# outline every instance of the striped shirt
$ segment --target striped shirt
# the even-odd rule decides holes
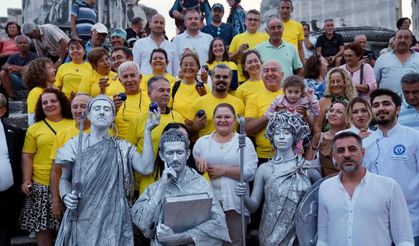
[[[69,37],[58,27],[54,25],[50,24],[39,25],[41,37],[40,39],[33,39],[33,40],[37,54],[42,57],[60,57],[60,40],[64,39],[67,43],[69,41]]]
[[[85,41],[89,40],[91,35],[90,33],[91,31],[92,26],[97,22],[97,10],[85,2],[83,1],[78,0],[73,3],[71,10],[71,15],[76,16],[76,30],[79,37]]]
[[[419,111],[416,110],[415,106],[408,105],[407,103],[403,103],[401,109],[401,111],[398,118],[398,122],[402,125],[404,125],[410,127],[414,129],[419,130]]]

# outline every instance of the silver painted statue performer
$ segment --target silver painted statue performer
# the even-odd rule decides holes
[[[293,246],[296,239],[295,224],[295,218],[298,205],[301,198],[314,182],[321,177],[319,171],[301,156],[295,148],[298,142],[302,140],[310,134],[310,130],[308,125],[300,115],[287,112],[276,112],[269,121],[266,130],[266,136],[274,147],[276,152],[274,157],[267,162],[260,165],[256,172],[254,183],[253,191],[250,197],[245,198],[245,205],[252,213],[259,207],[264,195],[265,198],[259,230],[259,243],[263,246],[277,245],[286,246]],[[247,187],[246,183],[237,184],[236,191],[237,195],[245,194]]]
[[[136,147],[123,140],[107,135],[115,117],[115,105],[109,97],[100,95],[88,101],[88,118],[91,122],[91,133],[85,133],[71,139],[57,152],[55,162],[62,167],[62,175],[60,181],[60,194],[67,209],[63,218],[55,245],[134,245],[133,238],[132,222],[130,214],[129,197],[133,191],[133,169],[145,175],[150,174],[153,170],[155,161],[150,133],[152,129],[158,125],[160,117],[158,112],[151,112],[146,126],[144,142],[144,149],[141,155],[137,152]]]
[[[229,236],[224,213],[216,199],[212,199],[210,215],[208,219],[202,223],[185,231],[176,233],[168,226],[163,223],[163,199],[168,196],[201,193],[207,193],[211,199],[214,197],[210,184],[199,174],[193,169],[185,165],[190,154],[189,145],[189,141],[185,134],[175,129],[170,129],[161,136],[159,147],[160,148],[159,155],[165,164],[165,168],[160,179],[148,187],[134,205],[132,209],[132,215],[133,221],[147,238],[151,238],[151,245],[201,245],[210,246],[221,245],[225,242],[230,242]],[[178,218],[180,221],[188,218]]]

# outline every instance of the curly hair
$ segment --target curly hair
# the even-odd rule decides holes
[[[348,100],[352,100],[353,98],[357,96],[357,92],[352,82],[352,80],[350,76],[344,69],[338,67],[330,70],[327,75],[327,85],[324,94],[326,96],[333,96],[331,93],[330,86],[331,86],[330,82],[330,78],[332,74],[337,73],[339,73],[342,77],[345,83],[345,96]]]
[[[17,22],[11,21],[9,22],[7,22],[5,28],[5,30],[9,38],[13,38],[9,33],[8,29],[10,27],[8,26],[15,25],[16,25],[18,32],[19,33],[16,35],[21,35],[21,29],[20,25],[17,24]]]
[[[44,89],[43,93],[40,96],[36,104],[35,111],[35,122],[43,121],[46,117],[42,107],[42,96],[47,93],[51,93],[56,95],[57,98],[60,103],[61,109],[61,116],[66,119],[73,119],[71,111],[71,106],[70,102],[64,94],[57,89],[53,87],[49,87],[49,88]]]
[[[350,43],[344,46],[344,50],[352,50],[359,59],[361,59],[363,55],[363,51],[364,52],[362,48],[359,44],[355,43]]]
[[[31,61],[25,69],[23,73],[22,78],[27,90],[32,90],[33,88],[38,86],[42,88],[46,88],[47,86],[47,82],[48,76],[46,72],[45,71],[46,65],[49,64],[53,65],[53,63],[51,59],[43,57],[40,57],[35,59]]]
[[[265,136],[269,140],[272,145],[274,141],[274,136],[277,129],[286,129],[291,132],[293,138],[293,142],[294,148],[296,143],[308,137],[311,133],[310,128],[307,123],[304,119],[300,114],[296,114],[284,111],[275,112],[272,117],[267,124]]]

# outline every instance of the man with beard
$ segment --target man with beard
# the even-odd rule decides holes
[[[239,99],[233,96],[228,94],[228,89],[229,89],[232,77],[232,72],[231,68],[224,64],[219,64],[214,67],[211,77],[213,85],[212,92],[205,95],[195,100],[193,104],[193,112],[197,112],[199,110],[204,110],[206,114],[204,115],[207,117],[189,116],[188,120],[195,120],[195,121],[203,119],[205,120],[205,124],[200,124],[202,129],[199,129],[199,137],[210,134],[211,132],[215,130],[213,119],[213,113],[216,106],[221,103],[228,103],[232,105],[235,110],[236,114],[244,115],[244,106],[243,102]]]
[[[172,43],[165,39],[165,18],[160,14],[155,14],[150,20],[149,24],[151,31],[150,36],[137,40],[134,44],[133,50],[134,62],[138,64],[140,68],[142,74],[152,74],[152,68],[150,62],[151,53],[154,49],[161,48],[165,50],[167,54],[168,58],[167,73],[171,74],[175,76],[177,75],[179,67],[179,59],[178,55],[176,51],[176,47]]]
[[[400,112],[402,100],[396,93],[388,89],[378,89],[371,93],[370,98],[373,116],[378,128],[373,134],[373,142],[364,148],[368,154],[364,156],[363,164],[370,172],[389,177],[394,179],[401,187],[405,197],[410,214],[410,218],[413,226],[413,235],[415,238],[415,245],[419,246],[419,149],[419,131],[399,124],[397,118]]]
[[[383,55],[378,58],[376,62],[374,67],[375,75],[379,88],[384,88],[391,89],[399,95],[403,94],[400,82],[402,76],[406,74],[411,72],[415,72],[419,71],[419,54],[409,49],[412,42],[412,33],[408,30],[399,30],[396,34],[393,44],[395,47],[393,51]]]
[[[194,9],[191,9],[186,12],[184,16],[184,21],[186,28],[185,32],[181,34],[176,36],[173,40],[173,44],[175,45],[179,61],[186,48],[192,48],[198,54],[199,58],[200,64],[206,64],[208,57],[209,46],[213,38],[210,34],[204,33],[200,31],[201,25],[202,17],[198,11]]]
[[[317,246],[334,245],[362,245],[366,246],[383,245],[413,245],[412,230],[408,210],[400,185],[392,179],[371,173],[362,166],[362,161],[366,151],[362,147],[362,141],[358,134],[350,132],[343,132],[336,135],[332,142],[333,155],[336,165],[341,171],[338,175],[324,181],[319,187],[318,236]]]
[[[202,32],[209,34],[214,38],[218,37],[222,39],[224,39],[223,40],[227,46],[229,46],[234,35],[234,31],[232,26],[229,24],[223,23],[222,20],[224,13],[224,9],[223,5],[219,3],[215,3],[212,7],[212,23],[208,24],[201,29]]]

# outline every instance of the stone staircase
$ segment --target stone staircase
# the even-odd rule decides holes
[[[16,100],[13,101],[9,101],[9,116],[6,120],[5,118],[6,123],[7,123],[16,127],[23,128],[25,129],[28,128],[27,115],[26,113],[27,109],[27,105],[26,100],[28,93],[28,91],[18,91],[16,95]]]

